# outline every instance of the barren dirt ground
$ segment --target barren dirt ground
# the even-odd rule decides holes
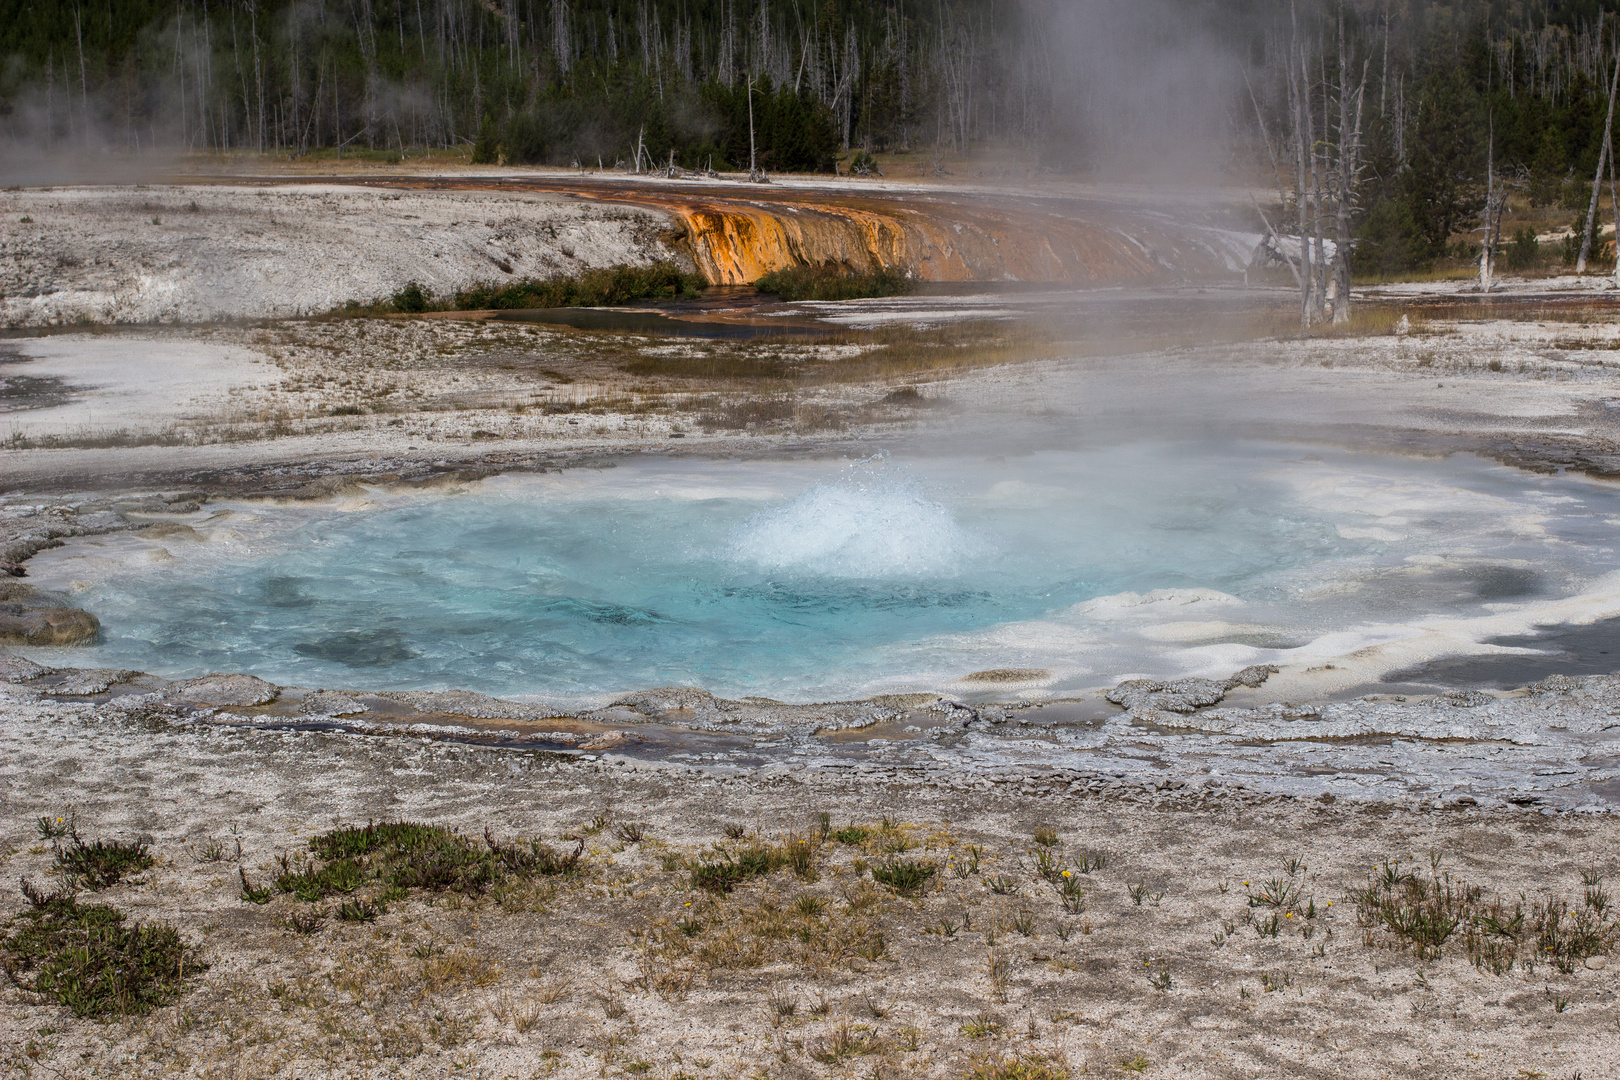
[[[51,883],[52,852],[33,820],[72,817],[84,837],[149,837],[157,864],[131,881],[80,898],[177,926],[203,963],[180,1003],[125,1020],[81,1021],[12,987],[0,999],[0,1045],[12,1074],[36,1076],[959,1076],[1005,1061],[1087,1075],[1222,1077],[1603,1077],[1620,1070],[1620,986],[1604,955],[1571,962],[1533,935],[1458,930],[1423,956],[1357,899],[1373,874],[1411,874],[1427,888],[1480,889],[1470,910],[1544,911],[1549,899],[1590,914],[1593,893],[1581,876],[1616,872],[1614,817],[1459,809],[1416,813],[1379,806],[1260,799],[1237,792],[1053,786],[1048,780],[915,783],[812,773],[720,776],[553,761],[542,755],[366,737],[219,730],[83,706],[41,703],[10,690],[0,722],[5,873]],[[404,818],[428,820],[501,843],[536,837],[564,852],[584,843],[578,871],[467,893],[413,889],[371,922],[344,922],[339,904],[376,896],[370,887],[312,904],[278,893],[263,905],[244,902],[239,867],[254,887],[274,881],[282,854],[298,861],[312,835],[342,825]],[[785,847],[784,866],[721,893],[695,886],[692,866]],[[874,882],[872,873],[911,863],[934,868],[915,892]],[[3,910],[17,912],[22,897],[7,889]]]

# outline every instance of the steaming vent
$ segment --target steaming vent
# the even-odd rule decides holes
[[[762,511],[736,528],[725,551],[731,560],[769,571],[848,579],[919,578],[952,576],[964,571],[972,557],[983,553],[985,547],[961,527],[947,508],[928,497],[919,483],[880,459],[859,462],[836,482],[812,487],[791,501]]]

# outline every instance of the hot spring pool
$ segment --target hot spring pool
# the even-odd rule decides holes
[[[40,584],[66,589],[103,620],[103,643],[40,658],[179,676],[241,670],[287,685],[406,689],[453,688],[578,703],[651,686],[696,685],[724,696],[813,701],[916,689],[1048,695],[1140,674],[1226,674],[1246,664],[1353,656],[1406,640],[1433,654],[1437,637],[1467,641],[1607,608],[1620,489],[1580,479],[1535,476],[1466,456],[1425,460],[1256,442],[1150,442],[990,456],[965,451],[852,460],[752,461],[631,460],[613,468],[495,478],[452,492],[371,494],[322,505],[213,504],[177,532],[100,537],[36,556],[30,571]],[[985,669],[1026,669],[1022,675],[960,681]]]

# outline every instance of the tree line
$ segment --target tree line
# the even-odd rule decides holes
[[[300,0],[3,0],[0,16],[0,132],[14,144],[137,150],[154,147],[301,155],[325,152],[405,155],[428,148],[475,147],[484,158],[557,164],[675,162],[688,168],[747,167],[752,104],[756,156],[766,169],[831,171],[835,155],[852,149],[963,152],[978,139],[1037,139],[1053,107],[1039,68],[1027,62],[1039,35],[1038,17],[1016,4],[962,0]]]
[[[1502,255],[1525,262],[1540,257],[1533,232],[1505,241],[1504,214],[1515,204],[1567,215],[1573,231],[1568,258],[1584,265],[1598,218],[1620,212],[1613,176],[1613,100],[1620,57],[1620,6],[1610,0],[1470,4],[1423,0],[1380,0],[1340,5],[1301,2],[1257,31],[1251,43],[1244,102],[1261,169],[1276,185],[1281,213],[1266,222],[1279,260],[1294,270],[1301,288],[1302,316],[1307,322],[1346,315],[1350,274],[1391,274],[1426,268],[1442,260],[1475,260],[1487,285]]]

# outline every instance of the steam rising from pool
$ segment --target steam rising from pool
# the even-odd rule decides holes
[[[286,685],[362,688],[459,688],[580,703],[659,685],[697,685],[721,695],[823,700],[918,689],[974,691],[962,677],[991,668],[1047,672],[1003,693],[1058,694],[1141,674],[1223,676],[1250,663],[1320,664],[1417,643],[1391,666],[1531,624],[1604,614],[1585,600],[1620,563],[1613,546],[1620,494],[1599,483],[1521,473],[1464,456],[1438,461],[1224,441],[1055,447],[1003,458],[961,452],[856,462],[637,460],[612,468],[496,478],[455,493],[378,493],[327,505],[209,507],[188,532],[102,537],[36,556],[30,574],[43,585],[67,589],[103,620],[102,645],[40,658],[64,664],[142,669],[170,676],[244,670]],[[1620,614],[1620,578],[1607,587]]]
[[[962,528],[948,508],[928,496],[916,479],[890,465],[884,456],[858,462],[835,482],[815,485],[792,500],[757,513],[736,529],[725,551],[730,559],[765,570],[851,579],[902,579],[958,575],[971,557],[984,552],[987,546]]]

